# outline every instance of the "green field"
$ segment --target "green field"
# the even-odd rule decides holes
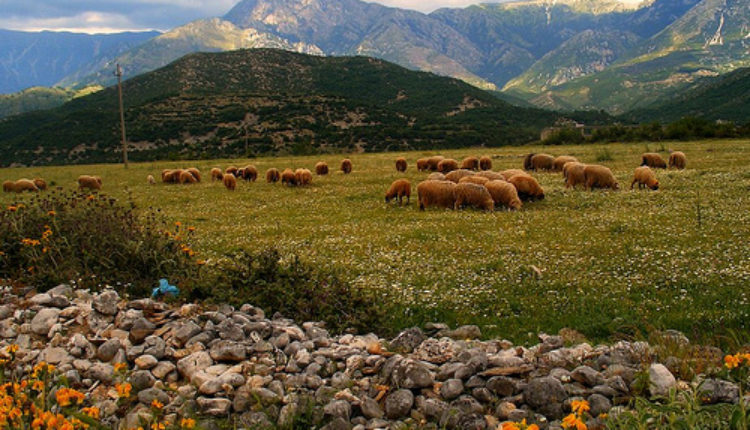
[[[679,142],[545,147],[514,147],[449,150],[438,153],[459,159],[469,155],[493,155],[494,170],[521,167],[524,153],[533,152],[576,155],[583,162],[604,164],[612,168],[623,189],[618,192],[565,190],[560,173],[534,173],[548,195],[543,201],[525,204],[521,211],[486,213],[475,211],[417,210],[415,185],[427,175],[414,169],[415,159],[436,152],[350,154],[355,171],[347,176],[337,171],[342,155],[132,164],[127,170],[117,165],[0,169],[0,180],[39,176],[71,190],[79,174],[101,175],[104,182],[103,192],[122,199],[132,199],[140,208],[159,207],[168,218],[197,228],[194,247],[209,263],[238,248],[261,249],[276,247],[288,256],[294,253],[325,270],[335,272],[357,286],[375,291],[393,310],[392,325],[394,329],[430,321],[481,325],[485,334],[521,340],[530,332],[555,332],[562,327],[572,327],[595,339],[665,328],[680,329],[691,337],[714,343],[722,336],[749,336],[750,306],[747,295],[750,284],[750,141]],[[333,173],[325,177],[315,176],[311,187],[291,188],[265,182],[241,183],[233,193],[206,178],[211,167],[256,165],[262,176],[267,168],[306,167],[311,169],[318,160],[328,161]],[[631,175],[645,150],[665,152],[670,148],[686,152],[689,168],[683,171],[658,171],[660,191],[628,191]],[[147,185],[146,175],[158,177],[163,168],[198,166],[205,176],[199,185]],[[412,181],[414,195],[410,206],[386,205],[382,199],[390,181],[405,176]],[[393,162],[398,155],[406,157],[410,165],[405,175],[396,173]],[[28,197],[2,193],[0,203],[6,205]],[[531,266],[541,269],[541,277],[536,276]]]

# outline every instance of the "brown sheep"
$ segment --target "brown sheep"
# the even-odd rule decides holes
[[[582,163],[575,161],[571,161],[566,163],[563,167],[563,177],[565,178],[565,182],[566,188],[574,188],[578,185],[585,185],[584,169],[586,165]]]
[[[438,171],[438,165],[445,157],[437,155],[438,156],[433,156],[428,158],[427,161],[428,159],[429,170],[434,171]]]
[[[14,192],[19,193],[26,191],[34,192],[38,192],[39,188],[36,186],[32,180],[26,179],[20,179],[14,182]]]
[[[275,168],[269,168],[266,172],[266,181],[269,183],[274,183],[279,181],[281,176],[279,171]]]
[[[509,178],[508,182],[516,188],[519,198],[524,201],[544,199],[544,193],[543,189],[536,180],[535,178],[525,173],[515,175]]]
[[[429,175],[428,174],[427,180],[440,180],[442,181],[447,180],[445,175],[439,172],[434,172]]]
[[[610,169],[604,166],[598,165],[588,165],[584,167],[585,187],[587,190],[591,190],[595,188],[610,188],[614,190],[619,189],[619,185],[616,180]]]
[[[180,176],[183,171],[180,169],[175,169],[171,170],[166,170],[162,172],[162,179],[164,183],[178,183],[179,181]]]
[[[508,180],[509,178],[518,174],[527,174],[524,170],[518,169],[508,169],[498,172],[506,179],[504,180]]]
[[[238,168],[234,166],[230,166],[225,169],[225,174],[230,174],[236,177],[237,176]]]
[[[310,170],[302,168],[298,168],[294,173],[295,177],[295,181],[296,185],[304,186],[309,185],[312,181],[312,174]]]
[[[656,177],[653,171],[647,166],[640,166],[634,170],[634,177],[631,183],[630,189],[632,190],[634,185],[637,183],[640,190],[645,186],[653,190],[657,190],[659,187],[659,182]]]
[[[641,166],[647,166],[653,168],[661,168],[666,169],[667,165],[661,156],[657,153],[643,153],[642,156],[642,161]]]
[[[684,169],[686,168],[686,157],[684,153],[680,151],[675,151],[670,154],[668,164],[669,162],[669,168]]]
[[[257,168],[253,165],[248,165],[243,168],[243,172],[241,176],[239,176],[243,179],[247,181],[255,182],[256,181],[258,176],[258,172]]]
[[[187,170],[183,170],[180,174],[179,179],[179,183],[182,184],[194,184],[198,182],[198,180]]]
[[[222,179],[223,181],[223,174],[221,169],[214,167],[216,168],[212,168],[210,172],[212,181],[217,180],[221,181]]]
[[[472,183],[459,183],[455,189],[455,193],[456,199],[453,208],[457,210],[467,205],[492,212],[494,209],[494,200],[485,186]]]
[[[479,168],[480,163],[478,158],[476,157],[471,156],[463,159],[461,164],[461,168],[463,169],[472,170],[478,170]]]
[[[409,180],[405,179],[398,179],[392,183],[385,195],[385,202],[389,203],[391,199],[397,198],[400,206],[402,203],[402,198],[405,196],[407,199],[407,204],[409,204],[411,192],[411,184]]]
[[[466,176],[460,179],[458,183],[472,183],[480,185],[483,185],[491,179],[482,176],[476,175],[472,175],[474,176]]]
[[[490,157],[486,156],[482,156],[479,160],[479,166],[482,171],[488,171],[492,169],[492,161]]]
[[[576,157],[563,155],[564,156],[559,156],[554,159],[553,162],[553,169],[551,170],[558,172],[562,172],[564,165],[568,162],[574,162],[579,160]]]
[[[489,171],[482,171],[476,174],[478,176],[484,177],[490,180],[505,180],[505,177],[500,173],[495,172],[491,171],[487,170]]]
[[[519,197],[515,186],[503,180],[493,180],[486,183],[485,186],[494,200],[495,207],[504,206],[512,210],[518,210],[522,207],[522,203]]]
[[[398,157],[395,163],[396,167],[397,172],[405,172],[407,169],[407,162],[405,158],[402,157]]]
[[[236,189],[237,181],[235,176],[231,173],[227,173],[223,175],[222,180],[223,185],[230,191],[234,191]]]
[[[451,182],[457,183],[459,182],[461,178],[468,176],[472,176],[476,174],[476,173],[470,170],[462,169],[458,169],[460,170],[455,170],[446,174],[446,180],[453,181]]]
[[[321,161],[317,163],[316,162],[315,168],[316,174],[319,175],[327,175],[329,172],[329,168],[326,162]]]
[[[418,171],[426,171],[430,169],[429,163],[429,159],[427,158],[421,158],[416,161],[416,163]]]
[[[102,185],[101,178],[94,176],[84,175],[80,175],[78,179],[79,188],[82,189],[86,188],[94,190],[100,190]]]
[[[417,188],[419,209],[423,210],[427,207],[434,206],[453,209],[455,204],[455,195],[454,191],[457,185],[455,183],[448,181],[432,181],[428,180],[418,184]]]
[[[240,179],[244,178],[245,173],[245,169],[244,167],[242,168],[238,168],[236,172],[236,174],[234,174],[235,177]]]
[[[290,169],[286,168],[281,174],[281,183],[289,186],[293,186],[296,185],[295,172]]]
[[[341,163],[341,170],[344,174],[348,174],[351,173],[352,169],[352,164],[351,160],[347,159],[343,159]]]
[[[47,184],[45,180],[37,177],[33,181],[37,188],[42,191],[47,189]]]
[[[147,183],[151,185],[154,185],[156,181],[153,175],[148,175],[147,178]]]
[[[190,173],[195,179],[197,183],[201,182],[201,175],[200,170],[194,167],[192,167],[185,170]]]
[[[458,162],[454,159],[445,158],[445,159],[440,160],[437,166],[437,171],[441,173],[446,174],[450,172],[458,169]]]
[[[543,170],[552,170],[554,166],[554,157],[550,155],[546,154],[537,154],[531,153],[526,156],[524,160],[524,170],[530,171]]]
[[[7,180],[3,182],[3,191],[6,192],[14,192],[15,190],[15,182],[8,180]]]

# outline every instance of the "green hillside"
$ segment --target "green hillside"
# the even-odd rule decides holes
[[[0,94],[0,118],[4,118],[10,116],[32,111],[49,109],[57,107],[74,98],[88,94],[99,90],[102,88],[97,86],[93,86],[78,90],[73,90],[55,87],[33,87],[16,93],[8,94]]]
[[[126,121],[133,159],[214,157],[245,154],[280,154],[334,151],[375,151],[393,149],[513,144],[536,139],[540,129],[555,122],[557,115],[549,112],[512,106],[485,92],[458,80],[405,69],[384,61],[365,57],[320,57],[267,49],[191,54],[163,68],[124,82]],[[100,162],[119,160],[119,130],[116,89],[111,87],[97,93],[76,99],[54,110],[25,114],[0,121],[0,150],[4,155],[1,165]]]

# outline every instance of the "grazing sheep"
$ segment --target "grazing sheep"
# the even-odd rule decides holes
[[[632,190],[634,185],[637,183],[640,190],[645,186],[653,190],[657,190],[659,187],[659,182],[656,177],[653,171],[647,166],[640,166],[634,170],[634,177],[631,183],[630,189]]]
[[[487,170],[489,171],[482,171],[476,174],[478,176],[484,177],[490,180],[505,180],[505,177],[500,173],[495,172],[491,171]]]
[[[234,175],[235,177],[240,179],[244,178],[244,168],[238,168],[235,175]]]
[[[225,169],[225,174],[230,174],[236,177],[237,176],[238,168],[234,166],[230,166]]]
[[[446,174],[446,180],[453,181],[451,182],[457,183],[459,182],[461,178],[468,176],[472,176],[476,174],[476,173],[470,170],[462,169],[458,169],[460,170],[455,170]]]
[[[94,176],[84,175],[80,175],[78,179],[79,188],[82,189],[86,188],[94,190],[100,190],[102,185],[101,178]]]
[[[447,180],[445,175],[439,172],[434,172],[429,175],[428,174],[427,180]]]
[[[527,174],[524,170],[518,169],[508,169],[498,172],[506,179],[504,180],[508,180],[509,178],[518,174]]]
[[[32,180],[27,179],[23,178],[25,179],[20,179],[15,182],[14,187],[14,192],[19,193],[26,191],[34,192],[38,192],[40,189],[36,186]]]
[[[503,180],[493,180],[486,183],[485,186],[491,195],[496,207],[500,206],[504,206],[512,210],[518,210],[522,207],[522,203],[519,197],[515,186]]]
[[[407,169],[407,162],[405,158],[402,157],[398,157],[395,163],[396,167],[397,172],[405,172]]]
[[[304,186],[309,185],[312,181],[312,174],[310,170],[302,168],[300,168],[295,171],[295,181],[296,185]]]
[[[385,195],[385,202],[389,203],[392,198],[397,198],[400,206],[402,203],[402,198],[405,196],[407,199],[407,204],[409,203],[411,192],[411,184],[409,180],[405,179],[398,179],[392,183]]]
[[[247,181],[255,182],[256,181],[258,176],[258,172],[257,168],[253,165],[248,165],[243,168],[243,172],[241,176],[239,176],[243,179]]]
[[[455,189],[455,193],[456,199],[453,208],[457,210],[467,205],[488,211],[494,211],[494,200],[485,186],[472,183],[459,183]]]
[[[36,177],[38,178],[33,179],[33,183],[35,184],[38,189],[42,191],[47,189],[47,185],[46,181],[41,178]]]
[[[550,155],[546,154],[537,154],[531,153],[526,156],[524,160],[524,170],[530,171],[543,170],[552,170],[554,166],[554,157]]]
[[[197,183],[201,182],[201,175],[200,170],[194,167],[192,167],[185,170],[190,173],[195,179]]]
[[[667,165],[661,156],[657,153],[643,153],[642,156],[642,161],[641,166],[647,166],[653,168],[661,168],[666,169]]]
[[[455,204],[455,195],[454,191],[457,185],[455,183],[448,181],[435,181],[427,180],[418,184],[417,188],[419,209],[423,210],[427,207],[434,206],[453,209]]]
[[[568,162],[575,162],[579,160],[576,157],[563,155],[555,158],[554,157],[553,164],[553,171],[560,172],[563,170],[564,165]]]
[[[147,183],[151,185],[154,185],[155,183],[155,177],[154,179],[153,175],[148,175],[147,178]]]
[[[223,175],[222,182],[225,187],[230,191],[234,191],[236,187],[237,183],[236,177],[231,173],[227,173]]]
[[[478,170],[479,168],[480,163],[478,158],[476,157],[471,156],[463,159],[461,164],[461,168],[463,169],[472,170]]]
[[[281,183],[289,186],[293,186],[296,185],[295,172],[290,169],[286,168],[281,174]]]
[[[535,178],[525,173],[512,176],[507,181],[516,188],[519,197],[522,201],[537,200],[544,199],[544,193],[543,189],[536,180]]]
[[[669,168],[684,169],[686,168],[686,156],[683,152],[679,151],[675,151],[670,154],[669,161]]]
[[[222,179],[223,181],[223,174],[220,168],[212,168],[210,172],[212,181],[217,180],[221,181]]]
[[[441,173],[446,174],[450,172],[458,169],[458,162],[454,159],[445,158],[440,161],[437,166],[437,171]]]
[[[578,185],[582,185],[585,186],[585,180],[584,169],[586,165],[582,163],[575,161],[571,161],[566,163],[563,167],[563,177],[565,178],[565,182],[566,188],[574,188]]]
[[[169,170],[169,169],[162,172],[162,181],[165,183],[178,183],[179,181],[180,176],[183,171],[184,170],[178,169],[177,169]]]
[[[482,176],[476,175],[472,175],[474,176],[466,176],[460,179],[458,183],[472,183],[480,185],[483,185],[491,179]]]
[[[416,161],[416,163],[418,171],[426,171],[430,169],[429,163],[429,159],[427,158],[421,158]]]
[[[179,176],[179,183],[182,184],[193,184],[198,182],[197,178],[187,170],[182,170]]]
[[[3,191],[6,192],[14,192],[15,190],[15,182],[8,180],[7,180],[3,182]]]
[[[429,170],[434,171],[438,171],[438,165],[445,157],[441,156],[437,155],[439,156],[433,156],[428,158],[427,161],[428,159]]]
[[[492,161],[490,157],[486,156],[482,156],[479,160],[479,166],[482,171],[488,171],[492,169]]]
[[[317,163],[316,162],[315,168],[316,174],[319,175],[327,175],[329,172],[329,168],[326,162],[321,161]]]
[[[266,172],[266,181],[269,183],[274,183],[279,181],[281,175],[277,168],[269,168]]]
[[[616,180],[610,169],[604,166],[598,165],[588,165],[584,167],[585,187],[587,190],[591,190],[595,188],[610,188],[614,190],[619,189],[619,185]]]
[[[351,173],[352,169],[352,164],[351,160],[347,159],[343,159],[341,163],[341,170],[344,174],[348,174]]]

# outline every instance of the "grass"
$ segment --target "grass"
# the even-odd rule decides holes
[[[689,159],[687,171],[658,171],[660,191],[589,192],[565,190],[560,173],[535,173],[547,193],[544,201],[526,204],[520,212],[483,213],[476,211],[417,210],[415,192],[410,206],[386,205],[382,199],[390,181],[405,176],[415,185],[427,175],[415,170],[415,159],[439,151],[351,155],[355,172],[346,176],[337,171],[340,155],[133,164],[126,170],[117,165],[103,165],[0,169],[0,180],[39,176],[71,189],[78,174],[102,175],[105,192],[122,199],[131,199],[140,207],[160,208],[167,217],[197,227],[194,249],[210,263],[239,248],[258,250],[276,246],[283,254],[298,253],[302,259],[335,273],[355,285],[376,292],[391,309],[393,330],[430,321],[479,325],[485,334],[523,342],[528,333],[555,332],[564,326],[576,329],[595,340],[668,328],[679,329],[692,338],[713,343],[730,332],[744,339],[750,333],[747,288],[750,283],[750,173],[750,142],[737,140],[672,143],[665,146],[684,151]],[[445,150],[438,153],[458,159],[468,155],[492,155],[495,170],[521,167],[523,155],[531,151],[574,155],[584,162],[594,163],[605,152],[622,188],[627,189],[645,143],[551,147],[516,147]],[[312,187],[288,188],[275,184],[241,182],[234,194],[206,178],[211,167],[253,163],[262,174],[270,167],[313,167],[318,160],[327,161],[333,173],[326,177],[314,177]],[[190,186],[146,184],[148,173],[158,178],[162,168],[198,166],[204,174],[204,183]],[[398,155],[406,157],[410,165],[405,175],[396,173],[393,162]],[[0,197],[3,206],[30,197],[4,193]],[[542,277],[534,276],[531,265],[541,268]]]

